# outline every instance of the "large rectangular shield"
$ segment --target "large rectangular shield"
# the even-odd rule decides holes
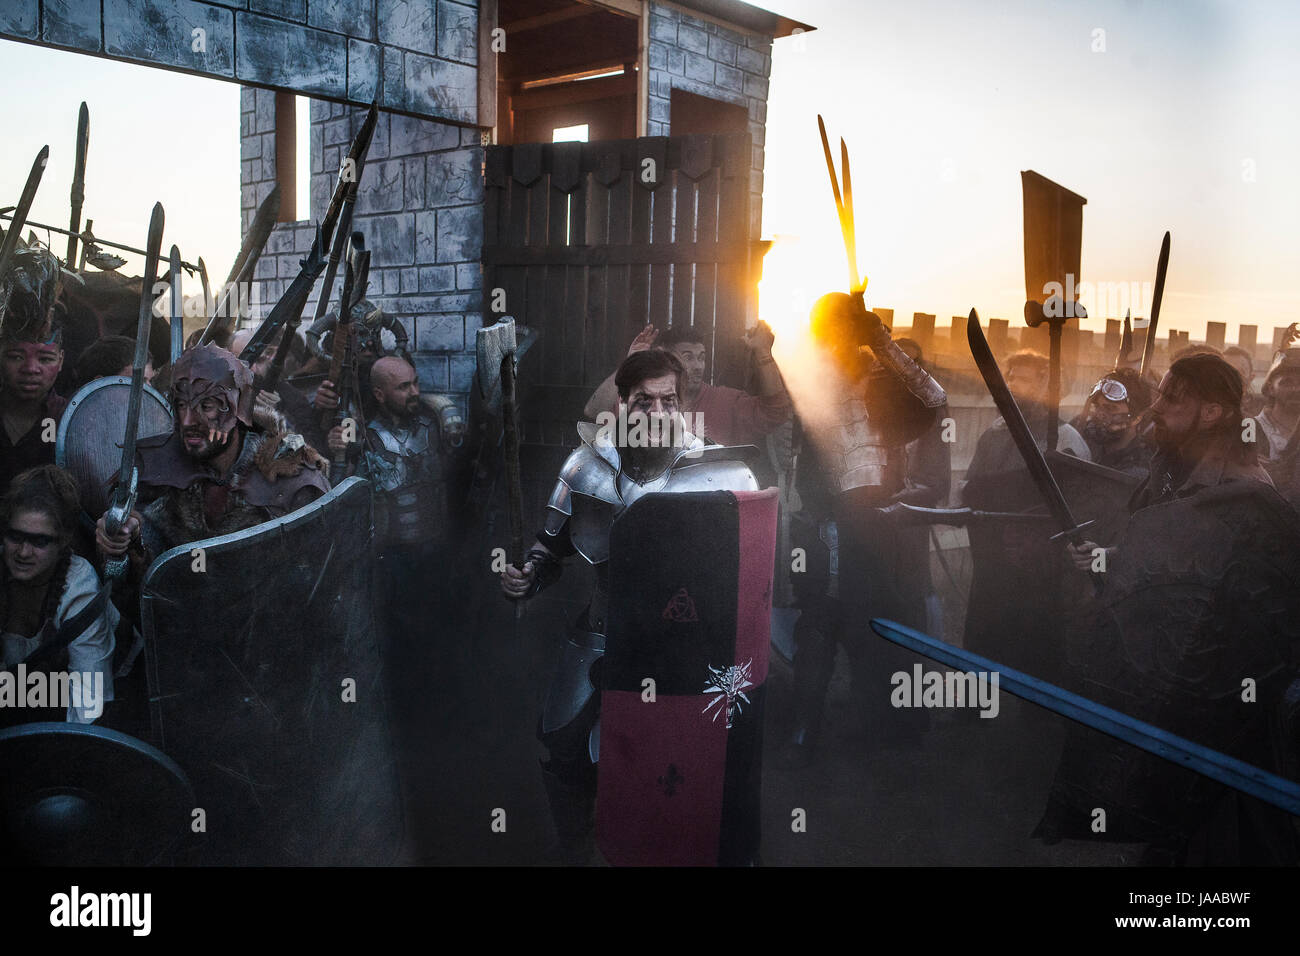
[[[1043,292],[1048,283],[1059,283],[1064,297],[1066,288],[1077,288],[1080,282],[1082,211],[1087,199],[1032,171],[1022,171],[1025,277],[1026,299],[1041,304],[1049,297]]]
[[[148,661],[153,743],[183,768],[193,785],[204,832],[202,863],[267,865],[347,865],[392,862],[401,839],[402,821],[396,768],[388,733],[377,637],[372,622],[371,495],[366,481],[351,477],[313,504],[283,517],[237,533],[195,542],[160,554],[146,573],[141,592],[141,615]]]
[[[758,861],[761,755],[777,511],[777,490],[650,494],[630,506],[612,525],[610,544],[610,612],[603,670],[596,820],[597,843],[607,860],[616,865],[744,865]]]

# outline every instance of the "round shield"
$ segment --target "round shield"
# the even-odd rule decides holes
[[[20,725],[0,731],[0,865],[82,866],[95,865],[132,866],[162,862],[187,834],[194,800],[188,778],[172,760],[152,746],[120,732],[91,725],[46,722]]]
[[[98,517],[108,508],[112,483],[120,471],[130,392],[130,377],[112,376],[92,381],[79,390],[69,404],[59,424],[56,448],[56,463],[72,475],[80,490],[83,509],[87,515]],[[170,405],[158,391],[146,384],[143,391],[136,438],[142,438],[169,432],[173,426]]]

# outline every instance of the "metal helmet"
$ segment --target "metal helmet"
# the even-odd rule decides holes
[[[191,405],[209,397],[223,398],[229,408],[220,425],[223,431],[231,430],[236,420],[248,427],[253,425],[252,413],[255,397],[253,373],[247,366],[229,351],[211,344],[205,344],[185,351],[173,365],[170,374],[170,391],[173,402],[183,401]]]
[[[18,246],[4,275],[0,277],[0,328],[7,337],[58,344],[61,337],[54,307],[61,284],[61,267],[57,257],[41,245]]]

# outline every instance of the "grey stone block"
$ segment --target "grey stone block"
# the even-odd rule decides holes
[[[279,278],[290,280],[296,278],[300,271],[301,267],[297,259],[293,254],[276,257],[279,266],[278,273]]]
[[[254,278],[257,280],[276,278],[278,273],[277,258],[273,256],[264,256],[259,259],[255,268]]]
[[[367,162],[379,159],[390,158],[390,114],[381,110],[378,115],[375,129],[370,147],[367,156]],[[359,130],[364,119],[366,108],[357,108],[353,111],[352,130]]]
[[[415,213],[416,249],[416,262],[420,264],[434,264],[438,263],[436,238],[437,234],[436,211],[420,211]]]
[[[669,135],[669,125],[665,122],[650,120],[647,123],[647,135],[652,136],[664,136]]]
[[[415,267],[399,269],[400,281],[400,291],[402,295],[414,294],[418,294],[419,290],[418,281],[418,271]]]
[[[245,161],[259,159],[262,157],[262,148],[263,138],[259,135],[252,135],[254,136],[241,137],[241,160]]]
[[[431,58],[414,53],[407,53],[404,58],[407,108],[414,112],[471,123],[477,119],[477,72],[474,67]]]
[[[745,74],[739,70],[718,62],[715,66],[714,83],[721,88],[737,92],[743,92],[743,79]]]
[[[403,171],[401,159],[376,162],[367,162],[358,190],[357,215],[364,215],[401,211],[404,207]]]
[[[309,127],[310,171],[314,174],[324,172],[323,155],[324,151],[323,142],[323,130],[322,126],[314,124]]]
[[[702,32],[707,32],[709,28],[712,24],[710,22],[694,16],[688,13],[682,12],[679,17],[680,23],[688,28],[692,28]]]
[[[325,101],[316,99],[309,100],[310,106],[310,120],[313,125],[326,121],[329,117],[331,104]]]
[[[461,266],[437,266],[421,266],[418,271],[419,289],[420,293],[447,292],[455,290],[459,286],[457,282]]]
[[[477,128],[460,128],[460,145],[463,147],[477,147],[482,145],[482,134]]]
[[[324,148],[323,155],[324,171],[333,176],[337,176],[345,150],[337,146],[333,146]]]
[[[661,43],[651,43],[648,48],[647,55],[647,61],[649,69],[653,70],[660,69],[666,69],[667,65],[667,47]]]
[[[437,53],[436,0],[378,0],[379,41],[429,55]]]
[[[415,320],[416,330],[416,346],[421,352],[432,351],[463,351],[465,347],[465,317],[461,315],[440,315],[438,316],[417,316]]]
[[[347,147],[352,141],[352,130],[350,120],[347,116],[327,122],[324,126],[324,145],[329,146],[340,146]]]
[[[295,229],[294,248],[295,253],[301,255],[305,255],[309,250],[315,238],[316,229],[312,226],[303,227],[299,226]]]
[[[480,290],[482,285],[482,270],[479,263],[462,263],[455,266],[456,282],[456,288],[463,290]]]
[[[53,45],[97,52],[100,50],[100,36],[101,30],[99,5],[73,0],[44,0],[42,40]]]
[[[301,23],[306,22],[307,12],[307,0],[249,0],[248,9]]]
[[[311,215],[313,220],[320,220],[324,215],[332,194],[336,172],[311,177],[310,197],[311,203]]]
[[[738,51],[737,44],[729,40],[714,36],[709,36],[707,52],[710,59],[732,66],[735,66]]]
[[[277,169],[274,155],[268,156],[264,154],[261,161],[261,180],[274,182],[277,178]]]
[[[746,35],[737,31],[732,30],[725,27],[710,23],[710,28],[709,32],[716,35],[719,39],[725,40],[741,47],[746,46]]]
[[[767,112],[767,105],[765,101],[755,99],[751,99],[749,103],[749,117],[752,122],[765,123]]]
[[[770,52],[772,45],[772,39],[769,37],[764,37],[752,35],[747,35],[745,38],[746,45],[751,49],[757,50],[765,52]]]
[[[768,95],[769,80],[764,78],[755,76],[751,74],[745,74],[744,87],[744,91],[745,95],[754,97],[759,99],[766,100]]]
[[[745,47],[738,50],[735,65],[747,72],[766,77],[770,64],[770,58],[761,52]]]
[[[481,149],[468,149],[430,155],[427,159],[426,200],[429,207],[451,206],[480,202],[483,194],[483,183],[481,174],[482,154]]]
[[[14,37],[26,39],[36,39],[39,27],[39,7],[38,0],[13,0],[0,5],[0,33]]]
[[[237,75],[243,80],[294,89],[303,93],[339,97],[346,96],[347,41],[345,37],[249,13],[237,13]]]
[[[659,16],[672,21],[676,22],[681,18],[678,9],[653,1],[649,4],[650,10],[653,16]]]
[[[413,357],[422,391],[446,392],[448,386],[448,357],[431,355],[417,354]]]
[[[332,32],[368,40],[374,40],[374,0],[311,0],[308,13],[308,25]]]
[[[668,72],[674,75],[684,75],[685,69],[685,51],[677,47],[670,47],[667,52],[667,66]]]
[[[435,121],[396,114],[390,117],[390,136],[389,147],[391,157],[412,156],[444,149],[456,148],[459,141],[459,128]]]
[[[381,66],[383,78],[383,91],[382,104],[388,108],[397,109],[405,109],[406,97],[404,55],[400,49],[384,45],[381,49]]]
[[[234,12],[192,0],[103,0],[103,50],[110,55],[150,63],[175,66],[200,72],[228,77],[235,76]],[[194,51],[195,29],[203,29],[204,52]]]
[[[421,157],[402,159],[404,178],[404,207],[409,210],[419,210],[425,208],[425,159]]]
[[[438,27],[437,54],[444,58],[471,65],[477,65],[477,33],[478,11],[474,7],[446,0],[439,0],[437,15]]]
[[[708,54],[708,35],[703,29],[687,26],[685,21],[689,18],[683,17],[683,23],[677,28],[677,45],[685,50],[703,55]]]
[[[658,8],[651,16],[649,34],[652,41],[657,40],[674,46],[678,41],[677,31],[678,26],[674,19],[665,16],[660,12],[665,8]]]
[[[468,392],[473,385],[474,380],[476,360],[473,355],[451,355],[448,360],[449,364],[449,374],[448,389],[453,392]]]
[[[377,266],[390,267],[414,264],[415,241],[414,216],[410,213],[392,214],[366,217],[360,226],[366,234],[368,247],[373,250],[372,262]]]
[[[255,88],[249,87],[241,87],[240,99],[241,103],[241,112],[252,112],[255,108],[256,96],[256,92]]]
[[[398,295],[400,292],[400,270],[389,269],[382,272],[382,279],[383,291],[385,295]]]
[[[686,77],[700,83],[714,83],[714,62],[706,56],[702,56],[697,53],[686,53]]]
[[[256,184],[256,205],[260,206],[263,201],[267,198],[275,186],[273,179],[263,181]]]
[[[401,300],[401,314],[432,314],[458,312],[472,312],[479,311],[481,306],[481,296],[476,292],[430,295],[408,296]]]
[[[651,96],[649,100],[648,109],[648,120],[666,123],[670,121],[671,108],[669,99],[657,96]]]
[[[376,44],[356,39],[349,38],[348,45],[347,78],[348,97],[354,101],[368,102],[374,99],[379,89],[381,77],[380,62],[380,47]]]
[[[241,209],[253,209],[256,205],[256,188],[254,183],[247,179],[244,179],[241,184]]]

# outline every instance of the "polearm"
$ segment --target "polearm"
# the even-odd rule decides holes
[[[338,388],[342,384],[340,380],[346,363],[352,332],[351,311],[348,307],[352,294],[355,275],[353,268],[353,256],[350,248],[347,258],[338,319],[333,332],[331,362],[327,378]],[[346,410],[340,396],[340,401],[336,409],[328,409],[321,413],[321,429],[328,432],[346,416]],[[354,233],[348,239],[357,246],[365,240],[361,233]]]
[[[340,168],[334,192],[322,224],[322,231],[328,243],[333,235],[329,260],[314,312],[313,325],[320,321],[327,311],[339,265],[350,234],[352,216],[361,177],[377,121],[377,99],[371,106]],[[337,233],[331,233],[337,222]]]
[[[340,306],[350,313],[364,291],[364,276],[368,273],[370,252],[359,247],[354,235],[354,247],[350,252],[344,284],[352,294],[341,301]],[[339,406],[341,410],[349,407],[354,399],[353,390],[355,374],[357,335],[354,323],[348,322],[346,337],[342,340],[344,347],[342,381],[338,382],[339,394]],[[347,457],[346,448],[335,452],[332,458],[330,476],[331,483],[336,484],[346,477]],[[337,335],[340,326],[335,326]]]
[[[861,281],[856,258],[855,226],[852,204],[851,179],[847,149],[841,138],[841,151],[844,180],[844,191],[842,195],[823,118],[819,113],[817,118],[821,140],[847,256],[850,281],[850,294],[860,295],[866,284]]]
[[[180,356],[184,346],[183,307],[180,272],[181,268],[180,253],[177,245],[172,245],[170,251],[170,290],[171,294],[170,319],[170,338],[169,361],[174,364]]]
[[[967,336],[973,358],[1039,493],[1061,531],[1055,537],[1063,537],[1076,545],[1083,543],[1081,532],[1093,522],[1077,523],[1075,518],[1028,426],[1016,401],[1005,381],[984,335],[976,312],[973,308],[968,315]],[[1095,591],[1101,592],[1101,578],[1094,571],[1091,575]]]
[[[84,272],[86,247],[92,244],[129,252],[143,257],[147,255],[147,251],[127,244],[107,240],[95,235],[92,230],[93,220],[87,220],[85,228],[78,232],[29,219],[24,221],[24,226],[65,236],[80,242],[80,261],[74,271],[72,265],[64,264],[68,271]],[[203,270],[201,257],[197,263],[191,263],[182,259],[180,265],[186,272],[193,274]],[[16,215],[16,206],[0,207],[0,220],[13,220]]]
[[[234,292],[246,288],[251,279],[262,250],[275,225],[279,206],[279,187],[278,182],[259,206],[245,238],[228,274],[220,300],[212,310],[208,323],[196,344],[203,345],[230,331],[235,316],[228,315],[230,298]],[[209,304],[205,295],[205,307]]]
[[[1151,311],[1140,369],[1140,376],[1145,377],[1150,366],[1154,351],[1158,322],[1169,258],[1171,238],[1170,231],[1165,231],[1159,256]]]
[[[110,505],[104,517],[105,529],[110,536],[116,536],[125,525],[135,505],[138,482],[138,473],[135,462],[136,444],[144,382],[144,369],[147,363],[153,304],[153,289],[157,276],[164,224],[164,211],[161,203],[155,203],[151,216],[132,370],[131,388],[119,472]],[[126,570],[128,557],[106,560],[105,571],[109,578],[119,578]]]
[[[87,104],[83,101],[80,105],[77,132],[74,173],[71,186],[70,199],[71,208],[67,249],[65,261],[66,268],[72,269],[76,258],[78,236],[84,199],[85,175],[88,151],[89,117]]]
[[[999,687],[1021,698],[1236,790],[1254,797],[1295,816],[1300,816],[1300,784],[1286,779],[1038,679],[891,621],[872,619],[869,626],[881,637],[909,650],[961,671],[998,675]]]
[[[286,330],[286,335],[291,335],[296,330],[311,290],[325,265],[321,252],[322,239],[319,227],[306,259],[302,260],[299,274],[285,291],[246,345],[240,357],[250,366],[255,363],[270,344],[278,330],[283,326]],[[268,378],[265,388],[273,389],[283,367],[283,359],[278,353],[276,359],[274,381]],[[281,344],[287,344],[286,338]]]
[[[38,153],[31,168],[18,204],[15,210],[10,228],[5,232],[3,242],[0,246],[0,279],[4,276],[8,270],[19,240],[21,231],[48,162],[49,148],[46,144]],[[3,326],[4,315],[0,313],[0,327]]]

